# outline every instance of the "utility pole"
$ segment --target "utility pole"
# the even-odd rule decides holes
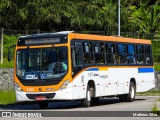
[[[3,32],[4,32],[3,28],[1,28],[1,64],[3,64]]]
[[[120,36],[120,0],[118,0],[118,36]]]

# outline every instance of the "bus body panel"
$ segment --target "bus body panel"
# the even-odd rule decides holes
[[[129,92],[129,87],[131,79],[134,78],[136,83],[136,92],[142,92],[147,91],[151,89],[155,86],[154,79],[154,72],[148,72],[138,73],[138,67],[130,68],[118,68],[114,67],[116,68],[108,68],[108,71],[84,71],[79,74],[73,81],[73,86],[77,85],[75,86],[77,87],[73,87],[73,99],[76,99],[80,97],[77,96],[81,96],[80,98],[87,95],[86,94],[86,90],[88,82],[88,81],[93,80],[95,84],[95,96],[97,97],[115,95],[128,94]],[[82,84],[81,81],[84,81]],[[84,88],[83,89],[83,90],[80,89]],[[77,91],[78,89],[79,91],[79,92]],[[84,93],[84,95],[81,94]]]

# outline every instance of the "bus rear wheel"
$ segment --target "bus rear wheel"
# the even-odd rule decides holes
[[[48,101],[40,101],[38,102],[40,109],[47,109],[48,107]]]
[[[129,102],[133,102],[135,100],[136,88],[134,83],[132,81],[130,84],[129,92],[130,93],[125,96],[126,97],[126,101]]]

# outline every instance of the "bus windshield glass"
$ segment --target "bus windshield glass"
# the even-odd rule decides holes
[[[17,71],[17,76],[24,80],[28,80],[43,79],[48,79],[59,78],[65,75],[68,69],[68,60],[67,47],[54,47],[50,48],[39,48],[33,49],[29,48],[27,49],[23,49],[17,50],[16,57],[16,62],[17,68],[16,73]]]

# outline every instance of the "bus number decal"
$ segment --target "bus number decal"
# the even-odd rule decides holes
[[[34,91],[34,88],[27,88],[27,91]]]

